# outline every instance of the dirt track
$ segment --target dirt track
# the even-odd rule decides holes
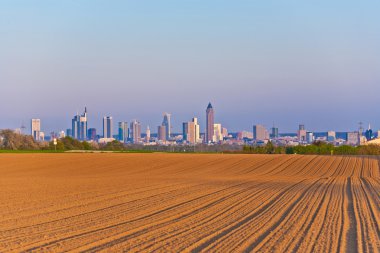
[[[373,158],[269,155],[192,155],[162,154],[0,154],[0,252],[40,251],[108,251],[149,252],[153,251],[170,252],[186,251],[194,252],[380,252],[380,176],[378,160]]]

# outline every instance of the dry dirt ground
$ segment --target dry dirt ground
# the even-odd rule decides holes
[[[0,252],[59,252],[63,251],[86,252],[102,251],[107,252],[261,252],[380,252],[380,173],[378,158],[283,155],[129,154],[0,154]]]

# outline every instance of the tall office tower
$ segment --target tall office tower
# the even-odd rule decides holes
[[[151,134],[151,132],[149,126],[147,126],[146,133],[146,142],[150,142]]]
[[[217,123],[219,124],[214,124],[214,133],[213,142],[218,142],[223,141],[222,128],[221,124]]]
[[[198,123],[198,119],[194,117],[192,120],[193,124],[194,122],[195,130],[195,134],[194,132],[195,136],[195,143],[201,142],[200,141],[200,125]]]
[[[368,141],[372,139],[373,137],[373,132],[371,128],[370,123],[369,126],[365,133],[366,140]]]
[[[313,132],[307,132],[306,137],[306,142],[310,144],[311,142],[312,144],[314,140],[314,136]]]
[[[228,132],[227,128],[223,127],[222,128],[222,134],[223,138],[226,137],[228,137]]]
[[[327,141],[330,142],[335,142],[336,138],[336,132],[334,131],[328,131],[327,134]]]
[[[302,124],[299,125],[299,130],[297,131],[297,135],[299,142],[304,142],[308,141],[306,139],[307,131],[305,130],[305,126]]]
[[[279,132],[278,128],[274,127],[272,127],[271,132],[270,138],[271,137],[273,139],[277,139],[279,136]]]
[[[93,140],[94,142],[97,138],[96,129],[94,128],[89,128],[88,131],[88,140]]]
[[[260,125],[254,125],[253,128],[253,139],[257,141],[262,141],[270,138],[268,132],[264,126]]]
[[[128,123],[126,122],[118,122],[118,140],[124,143],[126,143],[128,138]]]
[[[85,106],[85,110],[83,114],[81,115],[77,114],[72,120],[72,137],[79,140],[86,140],[87,138],[88,129],[86,128],[88,127],[87,122],[88,118],[87,117],[87,109]]]
[[[40,136],[41,130],[41,120],[39,119],[32,119],[31,122],[31,134],[36,141],[40,141],[41,140]]]
[[[133,120],[130,125],[130,136],[131,140],[133,143],[137,143],[141,142],[141,124],[137,120]]]
[[[211,104],[210,102],[206,110],[206,130],[205,143],[208,143],[213,142],[214,134],[214,110]]]
[[[362,136],[364,131],[363,124],[362,122],[359,122],[359,138]]]
[[[171,136],[171,114],[165,112],[164,114],[163,123],[162,121],[162,126],[165,126],[166,130],[166,140],[170,140]]]
[[[158,140],[164,142],[167,140],[167,130],[165,125],[160,125],[162,126],[158,126]]]
[[[111,116],[108,116],[103,118],[103,138],[113,138],[113,121]]]
[[[72,129],[68,128],[70,129],[66,129],[66,136],[71,137],[72,137]]]
[[[191,144],[195,144],[197,142],[196,135],[197,127],[195,122],[193,121],[189,122],[184,122],[183,125],[183,140]],[[199,130],[199,125],[198,128]]]
[[[355,146],[359,144],[360,140],[360,136],[359,132],[348,132],[347,135],[347,140],[346,144],[349,145]]]

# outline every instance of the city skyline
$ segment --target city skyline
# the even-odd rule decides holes
[[[72,136],[77,139],[82,140],[87,139],[88,129],[95,129],[104,136],[104,131],[108,131],[107,139],[119,134],[119,123],[127,123],[116,119],[117,124],[114,125],[113,120],[113,116],[105,116],[101,118],[101,123],[95,123],[90,120],[90,126],[88,126],[88,113],[86,105],[82,116],[77,113],[72,120],[71,126],[67,127],[62,127],[54,129],[48,129],[45,127],[40,131],[46,134],[52,132],[65,131],[66,135]],[[300,130],[304,131],[303,135],[306,136],[305,124],[296,123],[298,128],[294,128],[288,131],[284,131],[281,126],[276,125],[271,127],[265,124],[257,124],[257,122],[242,129],[235,129],[231,131],[228,127],[229,132],[236,133],[243,131],[248,131],[257,125],[266,131],[268,136],[273,134],[273,127],[276,133],[285,134],[295,134],[299,135]],[[164,126],[165,128],[165,140],[169,140],[168,136],[168,131],[166,127],[167,123],[170,127],[170,129],[175,129],[175,131],[169,131],[176,134],[183,133],[183,122],[176,126],[177,120],[173,126],[171,119],[171,114],[164,112],[164,119],[159,127]],[[214,110],[210,102],[207,107],[206,110],[204,125],[200,124],[199,133],[205,134],[207,137],[207,119],[211,108],[212,121],[209,127],[214,131],[215,125],[223,125],[223,128],[230,124],[226,123],[220,124],[221,123],[215,124],[214,114]],[[337,132],[354,132],[360,130],[361,127],[364,133],[363,122],[358,122],[355,127],[342,130],[330,129],[316,129],[312,126],[307,130],[319,133],[332,131]],[[32,128],[25,126],[24,121],[19,127],[11,128],[12,127],[0,128],[1,129],[19,129],[25,133],[32,131],[33,132]],[[151,124],[138,122],[140,128],[147,127]],[[39,120],[39,128],[42,120],[45,125],[45,121],[35,117],[30,120]],[[371,127],[371,123],[369,122],[369,129],[377,129]],[[199,122],[198,117],[192,118]],[[152,132],[158,134],[159,130],[156,132]],[[29,126],[33,126],[33,124]]]
[[[202,133],[201,128],[196,117],[192,118],[192,121],[182,123],[182,133],[175,133],[171,134],[172,125],[171,124],[171,113],[164,112],[162,124],[158,126],[156,134],[157,140],[164,144],[177,141],[178,134],[182,136],[181,140],[186,143],[193,144],[202,142],[207,144],[210,143],[220,143],[227,139],[232,137],[237,140],[241,140],[245,138],[251,139],[255,141],[266,141],[272,139],[276,140],[279,136],[279,128],[273,123],[272,129],[262,125],[253,125],[253,131],[239,130],[238,132],[229,132],[225,125],[220,123],[215,123],[215,111],[210,101],[205,111],[206,121],[205,131]],[[114,128],[112,115],[103,117],[103,135],[96,135],[96,129],[92,128],[88,129],[87,107],[86,106],[82,115],[77,114],[72,120],[72,128],[60,131],[54,131],[50,132],[52,138],[69,136],[79,140],[98,140],[102,143],[117,140],[123,143],[132,142],[132,143],[149,142],[150,138],[150,130],[148,124],[145,138],[142,135],[142,123],[134,119],[128,128],[128,122],[119,121],[117,125],[116,134],[113,134]],[[349,143],[350,133],[353,140],[355,135],[359,141],[362,137],[368,140],[374,139],[375,135],[369,123],[367,131],[363,128],[363,122],[359,122],[359,129],[352,131],[336,132],[335,130],[323,131],[313,131],[305,129],[305,124],[299,124],[297,132],[283,132],[282,135],[296,135],[298,140],[302,143],[311,143],[316,140],[322,139],[316,139],[314,133],[321,137],[321,134],[326,134],[326,141],[335,142],[337,133],[341,134],[346,133],[346,139]],[[41,119],[31,119],[31,134],[35,140],[44,140],[45,134],[41,129]],[[14,130],[18,133],[23,133],[26,127],[23,125],[23,127]],[[203,133],[203,141],[199,136]],[[380,129],[377,133],[377,137],[379,137]],[[229,135],[232,133],[237,136]]]

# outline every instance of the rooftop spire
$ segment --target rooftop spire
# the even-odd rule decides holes
[[[207,109],[212,109],[213,108],[211,104],[211,102],[209,102]]]

